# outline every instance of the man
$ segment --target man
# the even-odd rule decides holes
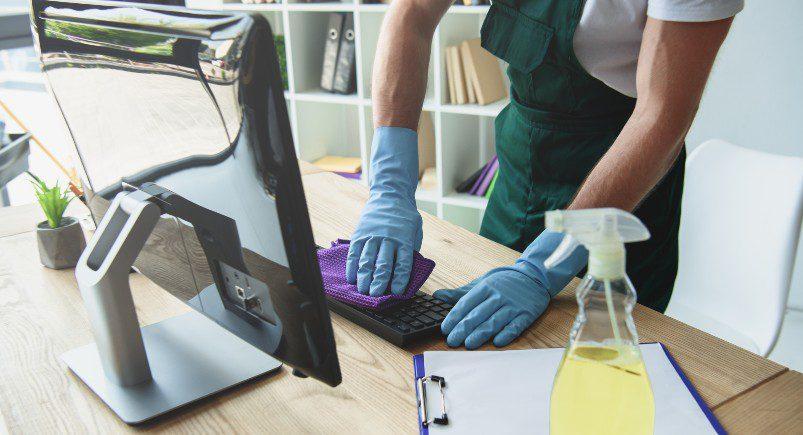
[[[558,267],[546,271],[542,262],[553,252],[563,235],[544,231],[543,216],[549,209],[615,207],[631,211],[648,226],[653,238],[628,247],[627,272],[636,287],[640,303],[662,312],[667,306],[677,270],[677,240],[685,158],[684,138],[693,120],[714,59],[736,13],[744,6],[741,0],[495,0],[481,29],[482,47],[508,63],[512,102],[496,117],[496,143],[500,174],[483,219],[481,235],[523,252],[514,265],[497,268],[459,289],[438,291],[435,296],[456,304],[441,326],[450,346],[478,347],[490,340],[499,347],[510,343],[544,311],[548,303],[586,263],[588,253],[581,249]],[[370,196],[353,237],[347,264],[347,278],[365,294],[402,293],[409,279],[413,251],[421,248],[422,228],[414,197],[418,174],[416,129],[424,97],[432,34],[453,0],[394,0],[385,18],[378,43],[372,82],[375,126],[370,174]]]

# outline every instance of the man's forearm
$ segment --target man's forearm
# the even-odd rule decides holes
[[[395,0],[391,5],[382,26],[373,67],[372,90],[374,127],[386,126],[405,127],[416,131],[426,91],[426,85],[431,43],[435,28],[451,2],[443,0]]]
[[[689,122],[684,119],[666,119],[665,115],[652,111],[648,113],[634,113],[612,146],[595,167],[586,179],[569,208],[574,209],[613,207],[632,211],[669,170],[683,147],[683,142]]]

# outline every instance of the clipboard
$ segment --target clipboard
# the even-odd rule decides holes
[[[491,426],[494,433],[548,432],[549,398],[553,379],[564,350],[564,348],[504,351],[464,352],[428,352],[414,356],[413,360],[419,429],[422,435],[433,435],[466,432],[466,426],[476,433],[487,432]],[[656,401],[655,434],[682,433],[686,435],[727,433],[664,345],[660,343],[640,344]],[[468,396],[481,388],[482,392],[473,397]],[[495,413],[493,421],[489,421],[488,413]],[[466,397],[454,397],[460,390]],[[478,410],[461,409],[476,405]],[[527,412],[518,412],[517,407],[526,408]],[[516,385],[511,385],[511,379],[516,379]],[[495,370],[504,366],[504,370]]]

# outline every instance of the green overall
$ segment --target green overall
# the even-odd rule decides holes
[[[509,64],[508,73],[511,84],[511,102],[498,116],[495,122],[499,175],[482,222],[482,235],[521,252],[544,228],[544,211],[567,208],[585,178],[618,136],[633,110],[636,100],[621,94],[587,73],[576,58],[573,49],[573,36],[582,12],[584,0],[494,0],[482,27],[481,34],[483,47]],[[677,271],[677,245],[685,156],[683,151],[669,172],[634,212],[650,230],[651,239],[627,246],[627,272],[638,293],[638,302],[662,312],[668,304]]]

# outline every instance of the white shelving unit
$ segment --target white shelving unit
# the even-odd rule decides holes
[[[188,6],[205,9],[249,11],[262,14],[268,19],[275,34],[284,34],[289,88],[285,93],[298,157],[308,161],[313,161],[327,154],[361,157],[363,161],[363,183],[367,179],[373,131],[370,80],[380,27],[388,8],[387,4],[364,4],[357,2],[254,4],[223,3],[219,0],[188,0]],[[455,192],[455,186],[479,168],[494,155],[494,118],[507,104],[506,100],[484,106],[448,104],[448,89],[445,70],[444,48],[478,36],[489,6],[468,6],[452,5],[434,34],[424,109],[432,117],[436,140],[435,156],[438,185],[437,191],[417,191],[416,196],[419,209],[477,232],[487,203],[487,199]],[[339,95],[322,91],[319,86],[326,29],[330,12],[345,12],[354,14],[356,40],[357,93],[353,95]]]

